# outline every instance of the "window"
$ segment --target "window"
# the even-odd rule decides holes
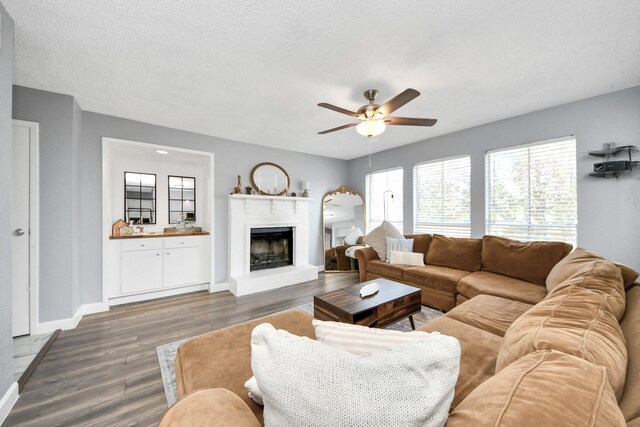
[[[414,233],[436,233],[454,237],[470,237],[470,156],[423,163],[414,166]]]
[[[129,222],[134,221],[138,224],[156,224],[156,175],[143,173],[125,172],[125,222]]]
[[[366,177],[366,200],[367,232],[371,231],[382,223],[385,219],[391,223],[403,234],[403,168],[399,168],[368,174]]]
[[[489,151],[486,156],[487,180],[487,233],[522,240],[563,241],[576,245],[577,234],[576,142],[574,136],[560,139],[524,145],[513,148]]]

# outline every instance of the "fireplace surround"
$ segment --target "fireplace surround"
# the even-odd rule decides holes
[[[319,267],[309,264],[309,202],[313,199],[297,197],[248,195],[231,194],[229,199],[229,289],[235,296],[240,296],[269,290],[317,279]],[[265,236],[265,232],[273,236]]]

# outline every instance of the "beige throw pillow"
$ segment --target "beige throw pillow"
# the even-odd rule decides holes
[[[565,257],[553,267],[546,279],[546,283],[547,291],[550,292],[560,284],[588,265],[605,259],[599,255],[581,248],[577,248]],[[613,263],[621,270],[625,287],[628,288],[638,277],[638,272],[627,266],[619,263]]]
[[[414,266],[424,266],[424,256],[422,253],[418,253],[401,251],[395,251],[391,250],[390,253],[390,264],[400,264]]]
[[[405,332],[392,330],[372,328],[344,323],[315,320],[315,318],[312,322],[315,332],[316,340],[330,346],[342,349],[354,354],[364,355],[388,350],[391,347],[402,344],[411,343],[428,339],[433,334],[440,334],[437,332],[429,333],[421,331],[417,331]]]
[[[364,243],[374,249],[380,259],[384,261],[387,261],[386,246],[386,238],[388,237],[398,239],[403,239],[404,237],[392,224],[385,220],[382,224],[367,234],[364,239]]]

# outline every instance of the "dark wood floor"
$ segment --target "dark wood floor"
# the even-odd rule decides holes
[[[74,330],[63,331],[29,380],[4,425],[14,426],[156,426],[167,408],[156,351],[156,346],[226,327],[247,320],[312,302],[312,295],[348,286],[358,281],[356,273],[322,274],[318,280],[294,286],[238,298],[227,292],[209,293],[205,291],[152,301],[115,307],[108,312],[85,316]]]

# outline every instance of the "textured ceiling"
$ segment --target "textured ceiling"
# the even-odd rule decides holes
[[[315,132],[350,122],[350,118],[315,106],[320,101],[354,109],[365,103],[362,93],[367,88],[378,88],[381,102],[410,86],[423,94],[394,115],[438,118],[434,128],[391,127],[372,144],[375,152],[465,128],[640,84],[640,2],[636,0],[603,1],[596,0],[370,1],[327,1],[149,0],[68,0],[55,2],[31,0],[1,0],[16,21],[15,84],[74,95],[82,109],[235,140],[346,159],[367,154],[367,141],[352,129],[321,136]]]

